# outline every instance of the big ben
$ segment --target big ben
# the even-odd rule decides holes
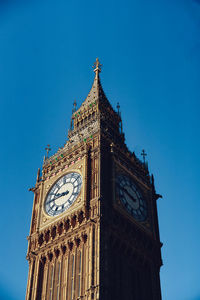
[[[38,170],[35,186],[31,189],[34,193],[34,197],[27,256],[29,264],[29,270],[26,295],[26,300],[75,300],[79,299],[118,300],[128,299],[137,300],[161,300],[160,277],[160,268],[162,264],[157,209],[157,200],[160,196],[155,191],[153,174],[150,176],[147,165],[136,157],[135,153],[130,151],[126,145],[119,108],[113,109],[103,90],[100,80],[101,65],[97,59],[94,65],[95,78],[90,92],[79,108],[74,103],[67,143],[52,156],[45,156],[42,171]]]

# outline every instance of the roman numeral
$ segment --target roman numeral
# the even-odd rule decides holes
[[[53,199],[51,199],[47,201],[46,204],[49,204],[55,200]]]
[[[58,183],[57,183],[56,182],[55,187],[57,187],[59,190],[60,186]]]
[[[79,194],[77,193],[79,192],[73,192],[72,195],[74,195],[74,196]]]
[[[51,214],[51,208],[49,208],[47,212],[49,214]]]
[[[54,203],[53,206],[50,208],[54,211],[55,211],[55,207],[56,207]]]

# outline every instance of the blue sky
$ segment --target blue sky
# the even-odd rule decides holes
[[[200,261],[199,257],[200,249],[199,230],[200,226],[199,173],[200,153],[199,130],[199,102],[200,96],[199,81],[200,59],[200,1],[175,0],[89,1],[65,1],[59,0],[19,1],[0,1],[0,113],[1,169],[0,176],[1,198],[1,237],[0,298],[7,300],[24,300],[28,270],[28,264],[25,260],[33,197],[32,193],[27,190],[35,184],[37,168],[41,166],[47,143],[52,145],[52,153],[65,144],[71,116],[72,104],[75,98],[80,105],[87,95],[92,84],[94,75],[91,66],[98,55],[103,66],[101,78],[106,95],[114,107],[120,101],[127,146],[138,155],[143,148],[147,151],[150,170],[154,175],[157,192],[163,195],[163,199],[158,201],[160,232],[163,245],[162,253],[164,265],[160,270],[163,300],[200,300]]]

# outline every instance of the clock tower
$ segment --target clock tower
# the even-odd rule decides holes
[[[126,147],[119,107],[116,112],[109,102],[103,90],[99,76],[101,66],[97,58],[94,66],[95,78],[91,89],[86,99],[78,109],[75,102],[66,144],[53,155],[48,157],[49,146],[42,168],[42,172],[38,171],[35,187],[31,188],[34,193],[33,207],[27,255],[29,266],[26,300],[75,300],[79,299],[120,300],[126,299],[139,300],[161,300],[160,279],[159,272],[162,264],[159,232],[156,200],[160,197],[155,190],[153,176],[150,176],[146,163],[141,161]]]

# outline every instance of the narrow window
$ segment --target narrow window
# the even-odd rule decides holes
[[[58,270],[57,285],[57,300],[59,300],[60,288],[60,283],[61,269],[61,264],[62,263],[58,262]]]
[[[72,255],[72,269],[71,284],[71,300],[73,299],[73,295],[74,281],[74,255]]]
[[[40,261],[39,264],[39,269],[38,278],[37,287],[37,291],[36,300],[40,300],[42,295],[43,278],[44,272],[44,263]]]
[[[92,245],[92,277],[91,284],[94,285],[94,275],[95,261],[95,228],[93,225],[93,230]]]
[[[81,293],[84,293],[85,289],[85,278],[86,276],[84,274],[86,266],[85,257],[85,245],[83,245],[82,252],[82,263],[81,278]]]
[[[66,300],[69,300],[70,298],[69,292],[70,288],[70,279],[69,281],[70,277],[70,257],[69,255],[66,259],[66,267],[67,265],[66,270]]]
[[[77,256],[79,256],[79,260],[78,273],[78,297],[80,297],[81,291],[81,270],[82,260],[81,251],[79,251],[79,255]]]
[[[53,292],[53,286],[54,272],[54,267],[52,264],[51,269],[50,283],[50,287],[49,300],[52,300]]]
[[[48,295],[49,283],[50,270],[50,266],[48,265],[47,273],[47,277],[46,290],[46,298],[44,299],[48,299]]]

